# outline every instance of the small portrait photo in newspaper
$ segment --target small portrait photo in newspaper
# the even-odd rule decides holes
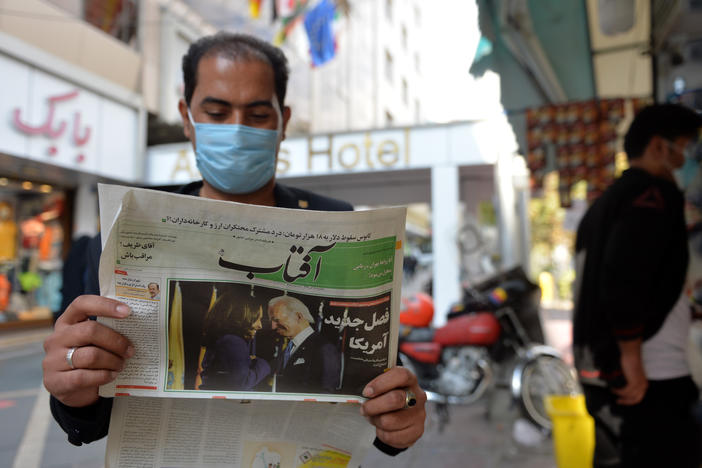
[[[149,282],[147,286],[147,288],[149,295],[150,299],[155,300],[160,300],[160,287],[158,282]]]
[[[160,300],[160,286],[158,278],[146,277],[130,277],[124,276],[119,278],[116,284],[116,291],[119,296],[134,299],[142,299],[154,301]]]
[[[167,279],[168,354],[165,390],[191,392],[259,392],[301,395],[360,395],[365,385],[389,366],[391,291],[371,297],[353,298],[319,296],[240,282]]]

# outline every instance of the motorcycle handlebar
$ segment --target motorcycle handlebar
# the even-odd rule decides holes
[[[525,300],[530,301],[532,306],[537,306],[540,301],[541,292],[539,286],[531,282],[521,268],[518,267],[504,273],[499,274],[487,279],[476,285],[463,285],[463,292],[462,309],[470,311],[485,310],[495,310],[506,305],[521,305]]]

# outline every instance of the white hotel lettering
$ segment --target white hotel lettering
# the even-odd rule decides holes
[[[313,148],[312,137],[307,138],[307,169],[311,174],[314,170],[314,161],[325,160],[325,169],[331,171],[336,166],[348,171],[364,166],[369,169],[383,169],[399,166],[401,159],[405,166],[409,166],[409,128],[402,129],[404,140],[404,152],[401,152],[400,143],[394,139],[382,140],[375,146],[370,133],[366,132],[363,136],[363,140],[358,143],[348,142],[339,147],[335,155],[333,153],[333,134],[325,137],[317,137],[317,141],[324,140],[326,144],[323,149]],[[277,174],[285,174],[290,170],[293,163],[290,158],[290,151],[286,149],[280,149]]]

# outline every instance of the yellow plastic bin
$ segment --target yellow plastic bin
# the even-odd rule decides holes
[[[594,421],[587,411],[583,395],[550,395],[545,398],[545,406],[553,425],[552,433],[554,448],[554,452],[558,468],[592,468],[595,439]]]

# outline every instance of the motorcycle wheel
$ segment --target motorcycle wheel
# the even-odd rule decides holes
[[[553,428],[545,407],[544,398],[549,395],[567,395],[581,392],[580,391],[574,370],[560,359],[552,356],[539,356],[525,366],[522,375],[522,384],[520,401],[523,412],[530,420],[538,426],[549,431]]]

